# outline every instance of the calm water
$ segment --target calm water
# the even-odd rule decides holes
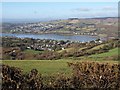
[[[2,36],[14,37],[23,38],[28,38],[41,39],[49,39],[60,40],[64,40],[77,41],[85,42],[95,40],[99,37],[92,36],[82,35],[66,35],[52,34],[42,34],[40,35],[36,34],[38,35],[34,34],[14,34],[2,33]]]

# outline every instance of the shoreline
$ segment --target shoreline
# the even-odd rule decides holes
[[[33,35],[39,35],[52,34],[60,35],[67,36],[86,36],[97,37],[101,37],[97,35],[93,35],[83,34],[79,34],[67,33],[14,33],[4,32],[0,33],[3,34],[20,34]]]
[[[45,39],[58,40],[58,41],[61,40],[65,41],[70,40],[68,41],[82,42],[86,42],[96,40],[101,38],[97,36],[84,35],[68,34],[67,35],[65,34],[51,33],[47,33],[41,34],[37,33],[39,34],[31,33],[33,34],[29,33],[1,33],[1,37],[13,37],[22,38],[26,38],[41,39]]]

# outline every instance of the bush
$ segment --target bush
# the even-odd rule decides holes
[[[107,63],[105,64],[101,64],[93,62],[93,63],[86,62],[82,62],[82,63],[69,64],[70,68],[71,66],[73,70],[73,75],[72,77],[73,83],[76,89],[79,88],[120,88],[120,64],[115,64],[111,65]]]
[[[73,69],[72,76],[69,76],[69,77],[64,74],[58,74],[54,76],[44,77],[41,76],[36,69],[32,69],[29,74],[23,74],[21,69],[19,68],[11,67],[6,65],[2,65],[3,68],[2,69],[1,76],[2,74],[2,90],[8,90],[10,89],[15,90],[19,89],[20,90],[47,90],[52,89],[57,90],[55,89],[68,90],[72,89],[77,90],[82,90],[85,88],[98,90],[96,89],[107,89],[111,90],[115,89],[116,90],[120,89],[120,64],[107,64],[109,63],[101,64],[93,62],[85,62],[69,63],[68,61],[68,66],[72,68]]]

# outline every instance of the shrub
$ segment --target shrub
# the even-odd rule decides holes
[[[8,90],[10,89],[15,90],[19,89],[20,90],[47,90],[52,89],[57,90],[55,89],[68,90],[72,89],[77,90],[82,90],[86,88],[91,89],[96,89],[94,90],[101,89],[107,89],[111,90],[115,89],[116,90],[120,89],[120,64],[110,64],[108,63],[102,64],[94,62],[85,62],[69,63],[68,61],[68,66],[72,68],[73,69],[72,76],[67,77],[64,73],[62,74],[58,74],[54,76],[44,77],[41,76],[36,69],[32,69],[29,74],[23,74],[21,69],[20,68],[12,67],[6,65],[2,65],[3,68],[2,69],[1,76],[2,74],[2,90]]]

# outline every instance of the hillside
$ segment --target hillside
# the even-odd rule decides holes
[[[112,59],[110,60],[116,60],[118,59],[118,55],[119,39],[113,39],[106,41],[96,40],[88,42],[77,42],[65,41],[59,40],[61,41],[53,40],[49,40],[33,39],[27,38],[23,39],[19,38],[10,38],[8,37],[4,38],[3,36],[3,40],[2,44],[3,50],[2,55],[3,53],[3,58],[1,59],[10,60],[8,59],[13,60],[55,60],[68,58],[79,59],[89,57],[93,58],[98,57],[103,57],[107,59],[108,57]]]
[[[90,18],[86,19],[72,18],[64,20],[56,20],[44,22],[30,23],[23,24],[25,23],[19,24],[7,23],[3,23],[3,33],[24,33],[41,34],[52,33],[68,35],[68,34],[71,35],[90,35],[102,37],[107,37],[111,38],[119,36],[118,35],[118,20],[117,18],[109,17],[107,18]]]

